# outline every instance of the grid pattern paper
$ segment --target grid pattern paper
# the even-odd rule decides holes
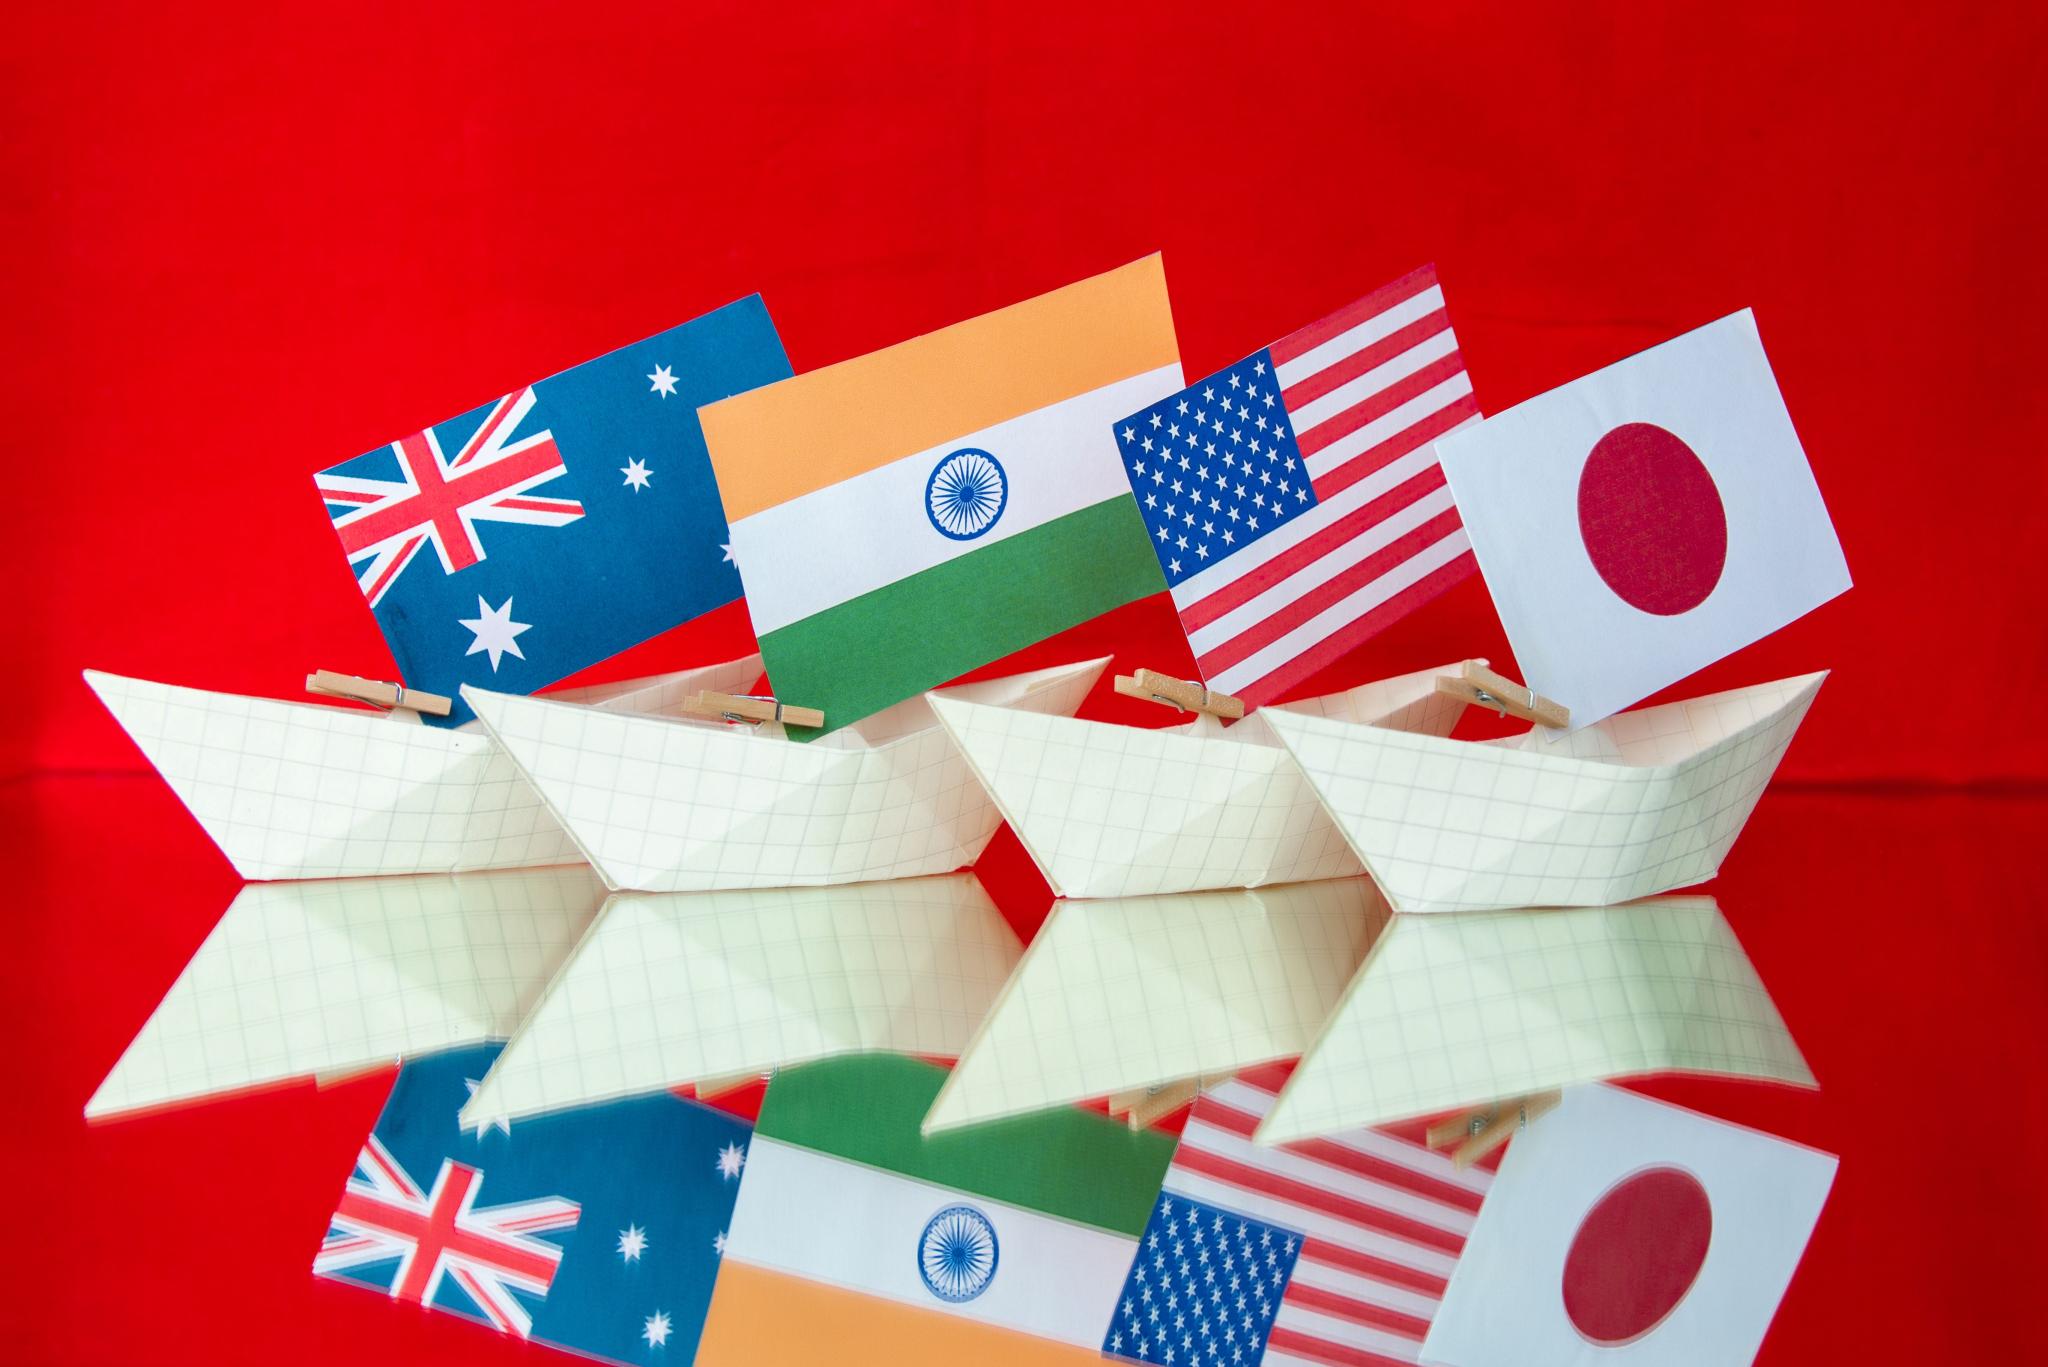
[[[1266,720],[1278,711],[1374,727],[1403,727],[1447,737],[1464,704],[1433,689],[1438,668],[1360,686],[1344,693],[1262,709],[1227,729],[1205,716],[1188,725],[1157,730],[1000,710],[942,698],[933,703],[941,721],[1058,895],[1076,898],[1136,896],[1356,876],[1362,868]]]
[[[1494,746],[1404,734],[1323,719],[1278,715],[1270,722],[1345,837],[1398,912],[1436,912],[1539,906],[1608,905],[1712,878],[1743,827],[1826,676],[1814,674],[1623,714],[1589,727],[1613,743],[1616,759],[1587,754],[1584,740]]]
[[[1389,913],[1377,891],[1363,877],[1256,889],[1058,903],[941,1089],[923,1125],[926,1133],[1198,1076],[1217,1075],[1300,1054],[1313,1038]]]
[[[1263,1143],[1282,1143],[1517,1096],[1582,1081],[1663,1071],[1723,1074],[1814,1086],[1814,1079],[1754,968],[1711,897],[1671,897],[1614,907],[1486,913],[1449,917],[1396,917],[1373,947],[1320,1036],[1305,1055],[1256,1136]]]
[[[403,1056],[504,1037],[525,1013],[596,910],[604,890],[588,867],[572,866],[547,870],[245,886],[88,1103],[89,1118],[305,1076],[337,1079]]]
[[[1014,934],[972,873],[848,887],[615,895],[510,1042],[464,1112],[464,1120],[528,1115],[710,1080],[752,1075],[840,1053],[877,1050],[950,1057],[958,1053],[1015,966],[1021,950]]]
[[[580,859],[573,843],[491,739],[477,731],[424,728],[411,713],[387,714],[349,707],[238,696],[87,671],[84,678],[244,879],[263,880],[454,872],[573,863]],[[662,710],[695,690],[744,688],[760,675],[755,656],[703,669],[575,691],[562,696],[603,709]]]
[[[609,713],[472,689],[464,691],[476,713],[612,889],[660,892],[825,885],[949,872],[973,862],[994,832],[1001,816],[920,697],[804,745],[788,741],[779,726],[697,722]],[[1107,664],[1100,660],[961,686],[948,695],[978,698],[1000,708],[1071,713]]]

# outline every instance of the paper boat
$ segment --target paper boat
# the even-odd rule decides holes
[[[1537,906],[1607,905],[1712,878],[1750,815],[1824,679],[1820,673],[1620,714],[1556,739],[1535,732],[1507,743],[1474,743],[1368,727],[1297,713],[1265,714],[1349,844],[1397,911],[1452,911]]]
[[[490,738],[473,724],[448,730],[419,725],[416,715],[228,694],[85,671],[86,681],[244,879],[263,880],[453,872],[577,863],[576,847]],[[758,655],[706,668],[553,694],[565,706],[656,712],[673,708],[696,690],[743,691],[761,676]]]
[[[94,1118],[303,1077],[333,1077],[388,1063],[396,1058],[506,1037],[538,996],[594,914],[604,894],[591,869],[576,865],[545,870],[245,885],[86,1106],[86,1117]]]
[[[1317,1034],[1389,913],[1369,879],[1355,878],[1274,887],[1057,903],[960,1057],[923,1123],[926,1133],[1206,1076],[1212,1077],[1299,1055]]]
[[[1349,725],[1448,735],[1465,704],[1435,691],[1436,669],[1371,683],[1339,694],[1264,708],[1226,728],[1206,714],[1177,727],[1150,729],[994,708],[952,695],[933,697],[932,707],[1058,895],[1075,898],[1116,897],[1253,886],[1358,875],[1362,867],[1275,736],[1268,719],[1280,712]]]
[[[1018,939],[973,874],[964,873],[843,887],[663,894],[615,893],[511,1040],[463,1112],[466,1124],[567,1108],[690,1084],[717,1084],[836,1054],[879,1050],[949,1057],[956,1056],[1019,959]]]
[[[462,696],[613,890],[679,891],[834,884],[948,873],[974,861],[1000,823],[999,812],[920,697],[807,743],[788,740],[777,724],[707,723],[619,714],[465,687]],[[1104,659],[958,686],[942,695],[972,700],[1004,715],[1065,717],[1079,705],[1108,662]]]
[[[1428,916],[1394,915],[1255,1134],[1260,1143],[1284,1143],[1451,1110],[1597,1079],[1673,1071],[1765,1079],[1812,1087],[1815,1081],[1775,1005],[1712,897],[1662,897],[1619,906]]]

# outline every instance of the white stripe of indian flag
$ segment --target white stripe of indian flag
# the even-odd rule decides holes
[[[1115,382],[976,432],[966,434],[742,518],[730,527],[734,559],[742,571],[756,634],[771,632],[946,562],[971,555],[1105,501],[1131,497],[1112,425],[1180,387],[1178,363]],[[927,484],[941,459],[962,448],[985,451],[999,464],[1007,481],[1007,500],[993,526],[973,539],[957,539],[939,532],[926,513]]]
[[[726,1245],[725,1257],[872,1295],[1082,1346],[1099,1347],[1133,1255],[1135,1239],[757,1136],[748,1152],[746,1172]],[[987,1219],[994,1235],[994,1268],[983,1289],[969,1299],[949,1303],[927,1285],[919,1263],[926,1226],[943,1211],[963,1204]]]

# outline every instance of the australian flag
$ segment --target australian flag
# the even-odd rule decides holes
[[[456,1115],[503,1046],[490,1043],[407,1062],[342,1194],[313,1271],[555,1346],[623,1364],[691,1360],[710,1301],[751,1132],[749,1125],[721,1111],[665,1094],[559,1115],[460,1129]]]
[[[467,681],[504,692],[529,693],[742,596],[723,511],[696,413],[697,407],[792,375],[763,301],[754,295],[634,345],[607,354],[318,474],[315,479],[341,542],[407,685],[456,698],[451,725],[469,718],[458,688]]]

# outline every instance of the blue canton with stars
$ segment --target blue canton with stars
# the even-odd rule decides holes
[[[1106,1353],[1163,1367],[1245,1367],[1261,1358],[1302,1246],[1299,1233],[1177,1195],[1162,1193],[1149,1219],[1102,1348]]]
[[[1317,502],[1275,381],[1270,350],[1263,350],[1114,425],[1127,476],[1169,584],[1175,586],[1313,508]]]

